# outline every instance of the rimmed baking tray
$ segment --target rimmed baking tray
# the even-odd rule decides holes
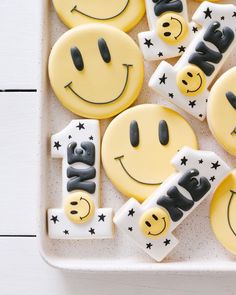
[[[48,238],[47,231],[46,212],[48,208],[57,208],[61,206],[61,160],[50,158],[50,136],[61,130],[73,119],[78,118],[62,106],[55,97],[49,85],[47,73],[47,60],[50,49],[54,43],[67,29],[57,17],[50,0],[43,0],[41,10],[41,26],[42,48],[41,73],[40,107],[38,114],[40,121],[41,134],[40,140],[40,185],[38,229],[38,235],[41,255],[49,264],[58,268],[82,271],[144,271],[167,272],[195,272],[236,271],[236,262],[235,257],[226,251],[217,241],[210,227],[209,214],[210,198],[202,203],[177,229],[174,233],[180,242],[164,262],[158,263],[154,261],[134,245],[123,233],[116,229],[114,240],[53,240]],[[193,127],[198,137],[200,148],[214,151],[234,168],[236,164],[236,160],[223,151],[213,138],[210,132],[206,121],[201,122],[188,115],[156,94],[146,85],[159,62],[145,62],[145,80],[143,88],[135,104],[148,103],[156,103],[165,105],[180,112]],[[102,169],[101,174],[101,188],[102,206],[107,207],[113,207],[116,212],[127,200],[110,184]],[[129,35],[137,42],[137,33],[148,29],[146,16]],[[218,75],[219,76],[228,69],[236,64],[236,51],[228,59]],[[199,3],[192,0],[188,0],[190,18]],[[103,133],[110,120],[102,120],[101,125],[101,132]],[[232,3],[234,0],[228,0],[221,3]],[[174,64],[176,60],[169,60]]]

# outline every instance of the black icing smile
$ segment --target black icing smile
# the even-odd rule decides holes
[[[127,0],[127,1],[125,5],[118,13],[114,15],[109,17],[101,18],[93,16],[90,15],[83,12],[78,9],[77,10],[77,5],[74,6],[72,10],[71,8],[71,13],[76,12],[90,18],[97,20],[109,20],[117,17],[123,13],[126,9],[128,7],[129,3],[130,0]]]
[[[148,185],[161,185],[162,183],[163,182],[157,183],[148,183],[138,180],[131,175],[127,170],[124,165],[122,161],[122,158],[124,158],[124,155],[120,156],[115,158],[114,159],[119,161],[121,165],[121,166],[127,175],[132,179],[137,182],[141,184]]]
[[[74,94],[82,100],[88,103],[99,105],[108,104],[113,102],[119,99],[122,95],[126,89],[128,83],[129,77],[129,68],[133,66],[134,65],[128,64],[123,64],[123,65],[126,69],[126,76],[124,85],[119,95],[114,98],[111,100],[103,102],[96,102],[92,101],[89,99],[83,97],[76,92],[72,87],[72,81],[63,87],[66,89],[67,88],[71,90]]]
[[[199,72],[197,75],[198,77],[199,75],[200,80],[200,84],[198,88],[194,90],[187,90],[187,93],[192,93],[197,92],[202,86],[202,82],[203,84],[202,78]]]
[[[230,206],[231,208],[232,201],[235,196],[236,192],[232,190],[230,190],[231,194],[231,196],[228,204],[227,211],[227,216],[228,224],[232,233],[236,236],[236,232],[233,228],[232,223],[231,225],[230,214]]]
[[[91,208],[90,204],[85,198],[81,197],[80,200],[81,202],[82,200],[86,202],[88,206],[88,213],[85,215],[79,218],[82,220],[86,218],[90,213]],[[74,211],[70,212],[73,214],[72,212]]]
[[[155,236],[157,236],[163,233],[166,228],[166,224],[165,217],[162,218],[164,222],[164,226],[162,230],[158,233],[154,234],[150,232],[148,232],[148,235]]]
[[[180,22],[177,18],[171,17],[171,20],[173,20],[177,21],[180,25],[180,32],[177,36],[173,37],[177,40],[179,37],[180,36],[181,36],[183,30],[183,26],[181,22],[181,20]]]

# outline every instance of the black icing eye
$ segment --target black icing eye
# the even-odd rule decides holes
[[[165,31],[164,36],[168,37],[171,36],[171,32],[166,32]]]
[[[73,215],[77,214],[79,213],[75,210],[72,210],[70,213]]]
[[[193,77],[193,74],[189,72],[186,74],[190,77]]]
[[[79,204],[77,203],[79,202],[74,201],[73,200],[70,204],[74,206]]]
[[[171,25],[167,22],[165,22],[164,24],[163,22],[163,27],[169,27]]]
[[[166,145],[169,143],[169,131],[167,123],[165,120],[161,120],[163,121],[160,121],[159,126],[159,140],[161,144],[165,146]]]
[[[74,65],[75,66],[77,70],[82,71],[84,69],[84,65],[82,56],[80,51],[77,47],[73,47],[69,50],[71,51],[71,55]]]
[[[145,224],[149,227],[151,227],[151,226],[150,222],[146,221],[145,220]]]
[[[227,92],[226,95],[226,97],[229,102],[234,109],[236,109],[236,97],[234,93],[232,92]]]
[[[100,38],[98,41],[98,45],[100,53],[104,61],[104,62],[109,63],[111,61],[111,57],[109,49],[106,42],[103,38]]]
[[[188,85],[187,81],[183,80],[182,79],[182,83],[187,86]]]
[[[152,216],[154,220],[158,221],[158,217],[154,214]]]
[[[137,121],[133,120],[130,124],[130,140],[131,144],[133,147],[137,147],[139,144],[139,129]]]

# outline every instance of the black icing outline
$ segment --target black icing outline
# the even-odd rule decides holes
[[[138,183],[145,185],[161,185],[162,183],[163,182],[157,183],[147,183],[140,181],[135,178],[128,172],[123,163],[121,159],[124,158],[124,155],[114,158],[115,160],[119,160],[119,161],[121,165],[121,166],[127,175],[132,179]]]
[[[66,88],[64,89],[68,88],[78,97],[82,100],[88,103],[94,104],[97,105],[102,105],[111,103],[115,101],[121,97],[126,89],[128,83],[129,77],[129,68],[133,66],[132,64],[123,64],[123,66],[125,66],[127,70],[126,74],[126,78],[124,86],[122,90],[119,95],[115,98],[109,101],[105,102],[94,102],[90,101],[87,99],[82,97],[71,87],[72,81],[63,87]]]
[[[200,77],[200,82],[201,80],[200,86],[195,90],[187,90],[187,93],[195,93],[196,92],[202,87],[203,81],[201,76],[199,72],[198,74],[196,75]]]
[[[230,228],[230,229],[235,236],[236,236],[236,233],[233,228],[231,224],[230,218],[229,215],[230,211],[230,207],[232,200],[236,193],[235,191],[231,190],[230,189],[231,195],[228,205],[227,210],[227,218],[228,224]]]
[[[72,8],[70,12],[72,12],[70,13],[76,12],[90,18],[97,20],[110,20],[117,17],[123,13],[125,11],[128,6],[130,2],[130,0],[127,0],[127,2],[123,9],[120,12],[113,16],[105,18],[102,18],[94,17],[83,12],[77,9],[77,5],[76,5]]]
[[[148,235],[155,236],[157,236],[163,233],[166,228],[166,222],[165,217],[162,218],[164,222],[164,227],[160,232],[156,234],[152,234],[151,232],[148,232]]]

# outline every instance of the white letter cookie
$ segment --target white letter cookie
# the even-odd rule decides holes
[[[133,198],[128,201],[116,214],[114,218],[114,223],[132,239],[144,251],[153,258],[159,262],[165,258],[168,254],[179,242],[172,233],[175,228],[208,196],[213,192],[221,180],[229,173],[230,169],[215,153],[207,151],[200,151],[194,150],[188,147],[184,147],[177,153],[171,162],[178,172],[169,177],[150,197],[141,204]]]
[[[91,239],[112,238],[113,234],[112,217],[112,208],[99,208],[100,182],[100,133],[99,122],[96,120],[72,120],[68,126],[60,132],[52,136],[51,143],[51,153],[53,158],[62,158],[62,182],[63,208],[51,209],[48,210],[48,229],[49,237],[53,239]]]
[[[188,13],[186,0],[146,0],[146,5],[147,17],[150,31],[138,33],[140,47],[143,53],[145,59],[149,61],[154,60],[158,60],[175,57],[182,55],[193,38],[194,34],[198,32],[198,27],[193,23],[188,23]]]
[[[174,67],[163,60],[149,81],[149,86],[164,97],[184,110],[200,120],[205,120],[207,100],[209,95],[208,88],[210,84],[220,69],[226,59],[235,47],[236,41],[235,35],[236,23],[236,6],[229,4],[224,5],[204,2],[199,7],[193,16],[193,21],[202,26],[202,29],[198,32],[185,52]]]

